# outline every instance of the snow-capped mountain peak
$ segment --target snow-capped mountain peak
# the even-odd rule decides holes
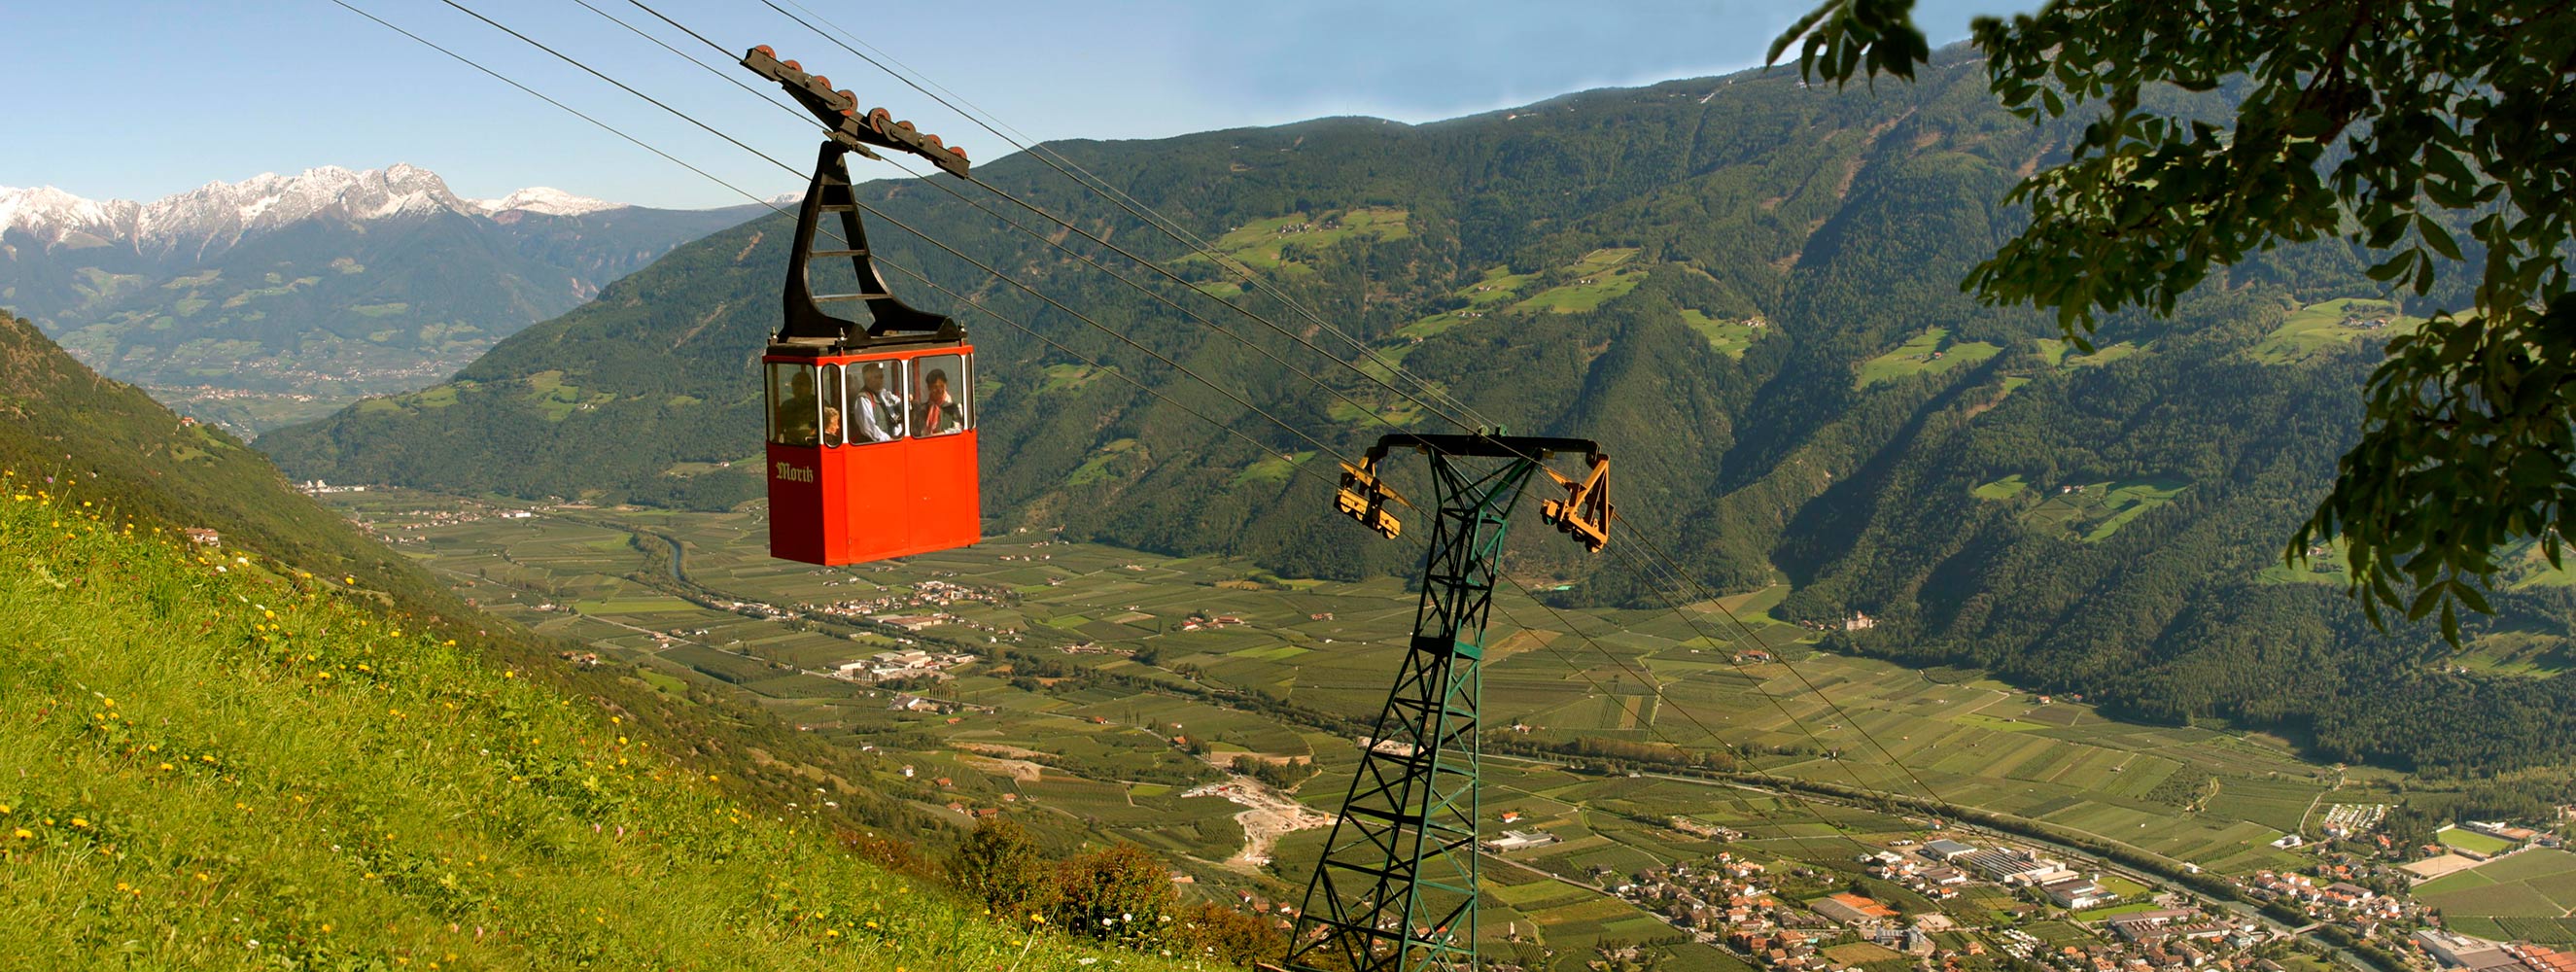
[[[130,222],[140,205],[134,203],[114,200],[102,202],[85,199],[51,186],[21,189],[0,186],[0,233],[12,229],[22,229],[50,243],[59,241],[70,234]]]
[[[556,216],[578,216],[611,209],[625,208],[625,204],[579,196],[549,187],[538,186],[521,189],[497,200],[477,200],[472,203],[484,213],[523,211]]]
[[[453,193],[435,172],[399,162],[384,169],[352,170],[337,166],[316,167],[288,177],[269,172],[234,183],[216,182],[145,204],[124,200],[90,201],[52,187],[17,189],[0,187],[0,234],[23,233],[45,246],[123,245],[145,254],[193,253],[200,258],[227,249],[246,237],[317,219],[354,223],[405,216],[429,216],[443,212],[488,219],[515,212],[574,217],[623,206],[543,187],[520,190],[498,200],[466,200]]]

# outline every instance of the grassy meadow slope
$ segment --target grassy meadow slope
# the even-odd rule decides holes
[[[1099,956],[1064,940],[993,924],[979,911],[836,849],[827,828],[748,813],[699,768],[604,713],[375,611],[372,605],[275,561],[195,548],[166,528],[107,514],[12,468],[0,482],[0,681],[0,763],[19,771],[0,776],[0,965],[15,968],[511,969],[587,967],[681,969],[1066,969]],[[1119,952],[1127,968],[1155,968],[1155,960]]]
[[[424,571],[296,492],[262,457],[219,430],[187,424],[133,387],[92,374],[21,320],[0,318],[0,642],[0,767],[0,857],[0,968],[86,968],[119,954],[134,966],[366,969],[473,967],[957,967],[976,962],[1062,969],[1078,959],[1064,946],[992,925],[930,886],[877,869],[841,845],[856,833],[935,851],[950,829],[874,787],[873,768],[753,710],[699,692],[657,691],[627,666],[569,667],[555,656],[562,646],[470,609]],[[182,542],[187,526],[219,530],[219,548]]]
[[[653,735],[726,766],[740,798],[774,807],[800,798],[818,781],[839,777],[846,788],[829,815],[843,825],[894,829],[910,837],[937,839],[946,829],[900,801],[879,798],[856,783],[870,777],[850,756],[783,728],[769,715],[706,697],[660,694],[622,665],[574,672],[553,659],[564,646],[476,612],[425,571],[295,490],[262,456],[223,431],[181,419],[131,385],[100,377],[24,322],[0,313],[0,465],[32,488],[47,490],[148,527],[213,529],[225,549],[292,564],[324,584],[364,599],[400,622],[462,640],[485,657],[528,665],[557,690],[623,711]]]
[[[358,536],[337,516],[296,492],[264,456],[228,433],[205,424],[187,423],[134,386],[100,376],[77,362],[25,320],[0,312],[0,462],[26,478],[56,480],[56,489],[171,525],[214,529],[230,544],[249,546],[323,575],[358,578],[351,583],[430,612],[463,610],[441,586],[392,551]]]

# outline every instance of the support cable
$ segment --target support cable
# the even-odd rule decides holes
[[[1164,354],[1146,346],[1116,329],[1110,328],[991,266],[854,197],[856,208],[904,230],[940,250],[1032,296],[1214,390],[1240,406],[1273,422],[1320,450],[1346,459],[1339,451],[1327,447],[1302,430],[1274,416],[1238,393],[1225,389]],[[666,111],[795,175],[801,171],[678,109],[545,44],[453,0],[442,2]]]
[[[865,61],[892,77],[974,123],[988,132],[1037,159],[1075,183],[1100,195],[1139,220],[1188,246],[1220,267],[1236,269],[1244,280],[1295,311],[1318,327],[1350,344],[1371,362],[1387,370],[1389,377],[1405,377],[1434,397],[1443,399],[1473,417],[1473,421],[1461,421],[1456,415],[1433,407],[1408,392],[1388,386],[1414,404],[1443,417],[1462,428],[1491,425],[1481,415],[1429,381],[1403,371],[1399,363],[1386,358],[1368,345],[1297,302],[1247,267],[1239,267],[1173,221],[1095,176],[1098,184],[1089,183],[1066,167],[1072,163],[1050,149],[1042,151],[1000,130],[1009,126],[991,122],[959,105],[964,99],[953,101],[889,66],[886,61],[862,51],[771,0],[760,0],[764,5]],[[969,179],[974,182],[1071,231],[1079,233],[1195,290],[1194,286],[1149,260],[1128,252],[1049,212],[979,179]],[[1313,350],[1385,384],[1357,366],[1241,306],[1219,299],[1220,303],[1282,332]],[[797,3],[798,9],[857,41],[855,36]],[[706,41],[721,51],[722,46]],[[640,0],[628,0],[641,6]]]
[[[940,180],[932,178],[895,159],[882,159],[917,180],[929,185],[1033,238],[1073,257],[1202,325],[1230,337],[1275,364],[1306,380],[1364,413],[1374,414],[1375,410],[1317,376],[1282,357],[1275,352],[1238,334],[1105,265],[1090,256],[1068,246],[1064,243],[1008,217]],[[574,0],[574,2],[648,40],[690,63],[717,75],[789,113],[793,117],[809,122],[813,120],[809,113],[775,100],[773,96],[753,88],[726,72],[707,64],[659,39],[594,6],[587,0]],[[653,9],[636,2],[639,7],[703,41],[704,37]],[[1131,254],[1126,254],[1132,259],[1143,261]],[[712,47],[715,42],[705,41]]]
[[[1348,394],[1259,345],[1244,339],[1206,317],[1183,306],[1169,297],[1113,270],[1092,257],[1068,246],[1062,241],[994,211],[943,182],[926,178],[923,174],[896,160],[886,159],[888,163],[914,177],[929,182],[950,195],[1034,238],[1072,256],[1207,327],[1232,336],[1268,359],[1296,373],[1356,408],[1374,414],[1377,410],[1357,401]],[[1471,428],[1484,423],[1460,419],[1455,412],[1444,410],[1397,386],[1390,379],[1401,376],[1410,378],[1427,390],[1432,390],[1430,384],[1416,377],[1403,374],[1389,362],[1378,361],[1389,368],[1388,377],[1380,377],[1318,345],[1309,338],[1249,309],[1228,301],[1218,300],[1219,304],[1259,324],[1297,344],[1351,370],[1363,378],[1399,396],[1425,411],[1440,416],[1462,428]],[[1197,286],[1156,261],[1136,253],[1044,208],[969,174],[967,180],[1069,232],[1073,233],[1191,291],[1203,293]],[[964,116],[962,109],[895,72],[877,59],[859,51],[775,4],[770,4],[772,9],[799,22],[803,26],[900,80]],[[733,57],[730,50],[638,0],[628,0],[632,4],[694,37],[720,53]],[[1009,141],[1009,137],[972,115],[966,117],[996,136]],[[1164,228],[1121,201],[1121,207],[1159,229]],[[1225,266],[1221,257],[1202,249],[1213,260]],[[1027,147],[1014,141],[1013,145],[1027,151]],[[1044,156],[1031,155],[1045,161]]]

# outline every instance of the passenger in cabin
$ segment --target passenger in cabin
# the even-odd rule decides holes
[[[824,446],[831,447],[843,444],[843,430],[842,411],[837,408],[827,406],[822,409],[823,417],[822,442]]]
[[[895,391],[886,387],[884,368],[881,364],[869,363],[861,366],[862,387],[851,401],[857,414],[856,434],[872,442],[892,441],[900,435],[901,423],[899,416],[902,401]]]
[[[964,418],[960,407],[950,393],[948,376],[943,369],[932,368],[928,371],[924,381],[924,395],[916,407],[918,418],[915,435],[921,437],[950,434],[962,430]]]
[[[798,370],[791,379],[789,395],[778,403],[773,425],[778,431],[777,441],[781,444],[810,446],[816,443],[817,403],[814,374],[809,370]]]

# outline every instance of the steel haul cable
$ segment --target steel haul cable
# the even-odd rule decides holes
[[[1154,291],[1102,264],[1092,257],[1068,246],[1062,241],[995,212],[935,178],[929,178],[899,161],[890,158],[885,161],[910,175],[932,184],[953,197],[988,214],[1027,235],[1074,257],[1203,325],[1228,335],[1270,360],[1288,369],[1361,411],[1375,413],[1375,409],[1361,403],[1346,393],[1263,347],[1239,336],[1158,291]],[[970,175],[967,180],[1069,232],[1107,249],[1187,289],[1199,292],[1197,286],[1161,264],[1130,250],[1016,195]],[[1394,385],[1387,377],[1380,377],[1327,351],[1304,336],[1246,308],[1220,300],[1220,304],[1291,341],[1350,369],[1361,377],[1401,397],[1427,412],[1440,415],[1463,428],[1471,428],[1484,423],[1463,420]],[[711,48],[729,57],[735,55],[721,45],[637,0],[628,0],[634,5],[696,38]],[[1390,364],[1390,377],[1411,377],[1404,375]],[[821,35],[846,49],[850,47],[827,35]],[[691,58],[687,58],[704,69],[708,66]],[[870,58],[870,62],[885,70],[883,65]],[[810,29],[821,32],[810,24],[804,24]],[[988,131],[994,131],[990,125],[984,125]],[[772,6],[784,15],[785,10]],[[915,90],[923,90],[914,84]]]
[[[1029,154],[1079,185],[1101,195],[1134,217],[1195,250],[1221,267],[1232,268],[1234,264],[1160,214],[1147,215],[1152,210],[1139,202],[1131,203],[1133,197],[1108,186],[1103,179],[1098,186],[1086,182],[1065,167],[1069,160],[1059,163],[1060,155],[1051,151],[1041,152],[1004,132],[993,122],[988,121],[902,73],[895,70],[876,57],[861,51],[770,0],[760,0],[765,6],[874,66],[908,86],[973,122],[986,131]],[[1318,327],[1350,344],[1371,361],[1389,372],[1390,377],[1409,377],[1433,397],[1444,398],[1472,416],[1474,411],[1425,380],[1405,373],[1397,362],[1386,359],[1365,343],[1294,301],[1248,268],[1240,268],[1244,279],[1285,305],[1298,312]],[[1069,230],[1080,233],[1105,246],[1107,242],[1042,209],[1015,197],[1003,190],[977,179],[972,181],[1008,199]],[[1452,414],[1442,413],[1409,393],[1389,387],[1415,404],[1444,417],[1463,429],[1491,425],[1476,415],[1473,422],[1461,420]],[[1290,333],[1250,310],[1221,299],[1222,304],[1284,333]],[[1357,369],[1354,365],[1298,336],[1291,335],[1295,339],[1316,352]],[[1167,276],[1180,279],[1147,260],[1122,249],[1121,254]],[[721,51],[726,49],[691,30],[692,35]],[[810,15],[812,11],[799,5],[799,9]],[[639,6],[643,6],[641,0],[628,0]]]

